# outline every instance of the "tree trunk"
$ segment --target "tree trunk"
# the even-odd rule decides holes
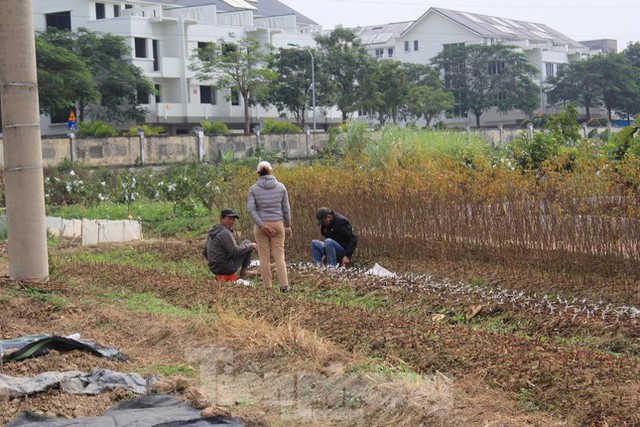
[[[243,100],[244,106],[245,129],[245,134],[250,134],[251,131],[250,126],[250,119],[249,98],[249,93],[248,91],[244,91],[242,92],[241,92]]]
[[[482,114],[483,113],[473,113],[475,114],[476,122],[476,127],[479,128],[480,128],[480,118]]]

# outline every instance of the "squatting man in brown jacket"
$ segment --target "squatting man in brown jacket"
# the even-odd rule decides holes
[[[237,246],[233,233],[233,228],[235,221],[239,217],[232,209],[225,209],[221,211],[220,219],[220,223],[215,225],[208,231],[208,235],[206,243],[203,249],[203,255],[207,259],[209,268],[212,273],[218,275],[233,275],[240,269],[239,278],[247,277],[251,275],[248,270],[251,260],[251,252],[256,249],[257,244],[246,239]]]

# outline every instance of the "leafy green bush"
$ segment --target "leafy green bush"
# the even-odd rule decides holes
[[[134,126],[130,128],[127,132],[127,136],[138,136],[139,129],[142,130],[145,136],[152,136],[159,135],[165,133],[165,129],[161,126],[152,126],[148,124],[144,124],[140,126]]]
[[[544,161],[558,153],[558,148],[552,136],[546,133],[540,132],[535,132],[531,137],[526,132],[507,145],[507,151],[511,157],[515,160],[516,165],[522,170],[538,170]]]
[[[83,137],[105,137],[116,136],[118,133],[116,129],[110,125],[106,123],[99,121],[93,121],[89,122],[78,122],[78,136]]]
[[[217,122],[203,121],[201,124],[205,135],[227,135],[231,133],[230,129],[228,127],[225,123],[221,122]]]
[[[263,122],[261,132],[266,135],[267,134],[278,134],[297,133],[301,132],[299,128],[290,122],[278,121],[268,119]]]

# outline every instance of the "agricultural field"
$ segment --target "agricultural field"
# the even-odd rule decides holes
[[[231,207],[242,214],[236,232],[243,238],[252,234],[245,206],[246,189],[255,179],[253,164],[223,164],[211,169],[189,164],[160,174],[111,173],[78,171],[61,168],[50,176],[48,195],[50,213],[65,216],[141,217],[148,238],[136,243],[81,248],[75,241],[50,239],[51,282],[44,286],[3,280],[0,286],[0,339],[47,332],[65,335],[76,333],[122,350],[127,361],[111,361],[76,352],[58,353],[2,366],[4,374],[26,376],[52,370],[89,370],[98,366],[160,378],[156,391],[172,391],[206,410],[241,418],[249,425],[378,425],[517,426],[640,425],[640,217],[638,159],[632,154],[616,159],[607,147],[591,141],[560,147],[544,159],[530,155],[551,148],[526,139],[528,158],[512,146],[510,154],[491,152],[462,134],[440,142],[437,135],[426,135],[391,129],[381,141],[368,141],[356,128],[313,165],[276,166],[275,175],[289,190],[294,215],[293,236],[286,244],[292,292],[284,294],[263,288],[258,278],[246,286],[213,280],[200,254],[205,234],[220,207]],[[314,210],[325,204],[349,216],[360,238],[353,267],[347,269],[319,269],[309,265],[308,244],[317,235]],[[51,416],[78,417],[101,415],[112,403],[132,397],[127,393],[113,392],[91,397],[78,397],[53,390],[25,399],[0,398],[0,422],[7,422],[25,407]],[[396,274],[379,278],[368,271],[377,263]],[[110,199],[99,203],[85,187],[105,189],[99,194]],[[0,262],[6,278],[6,252]]]

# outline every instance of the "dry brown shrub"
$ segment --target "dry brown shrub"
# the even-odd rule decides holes
[[[217,307],[219,318],[211,327],[213,333],[223,345],[227,345],[245,357],[258,355],[262,358],[267,358],[279,356],[292,357],[296,364],[305,365],[310,368],[322,371],[332,363],[344,363],[353,360],[353,356],[338,348],[334,344],[299,326],[293,317],[283,320],[279,325],[273,326],[263,320],[238,316],[232,309]]]

